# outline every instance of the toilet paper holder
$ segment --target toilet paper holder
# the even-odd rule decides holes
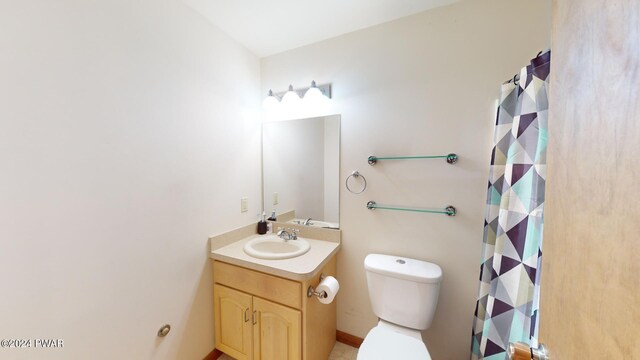
[[[317,297],[322,299],[327,298],[328,294],[324,291],[318,292],[314,290],[313,286],[310,285],[307,290],[307,297],[317,296]],[[319,280],[319,282],[323,282],[321,281],[325,278],[324,274],[321,274]]]

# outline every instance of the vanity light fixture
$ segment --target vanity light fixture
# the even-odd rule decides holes
[[[321,116],[330,113],[331,84],[326,84],[318,85],[313,80],[310,87],[299,89],[294,89],[293,85],[289,85],[287,92],[275,93],[270,89],[267,97],[263,100],[263,115],[265,119],[277,120],[299,118]]]
[[[315,81],[311,81],[311,87],[299,89],[294,89],[291,84],[286,92],[275,93],[271,90],[269,90],[268,95],[263,101],[263,107],[267,108],[276,103],[287,102],[291,99],[294,103],[298,100],[305,100],[303,101],[322,99],[324,100],[331,99],[331,84],[327,84],[317,85]]]

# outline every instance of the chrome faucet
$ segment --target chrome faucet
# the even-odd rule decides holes
[[[311,223],[312,218],[309,218],[305,220],[302,224],[303,225],[310,225]]]
[[[299,231],[298,229],[288,228],[286,230],[280,227],[281,228],[278,228],[277,236],[283,239],[285,242],[289,240],[297,240],[297,234]]]

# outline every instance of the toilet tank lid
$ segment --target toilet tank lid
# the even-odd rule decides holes
[[[439,283],[442,277],[442,270],[438,265],[424,261],[396,256],[377,254],[369,254],[364,260],[365,269],[372,272],[397,278],[424,283]]]

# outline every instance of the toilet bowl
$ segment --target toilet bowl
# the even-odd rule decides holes
[[[442,270],[438,265],[419,260],[380,254],[369,254],[364,261],[370,300],[373,310],[379,319],[377,326],[370,330],[358,352],[357,359],[362,360],[394,359],[413,360],[431,360],[426,344],[422,341],[421,332],[429,327],[435,313],[442,274]]]

